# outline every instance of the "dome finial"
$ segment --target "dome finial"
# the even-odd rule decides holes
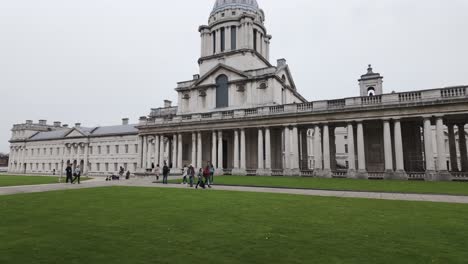
[[[368,64],[368,70],[367,68],[368,74],[372,74],[373,73],[373,69],[371,64]]]

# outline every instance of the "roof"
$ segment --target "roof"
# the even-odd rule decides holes
[[[255,12],[259,11],[259,6],[256,0],[216,0],[215,4],[211,13],[212,14],[228,9],[233,8],[238,8],[247,10]]]
[[[65,138],[75,130],[83,134],[83,137],[98,137],[103,136],[137,134],[138,130],[135,125],[116,125],[118,126],[113,126],[93,127],[89,128],[85,127],[75,128],[65,128],[57,130],[44,132],[39,132],[32,136],[29,140],[34,141],[46,140],[61,139]]]

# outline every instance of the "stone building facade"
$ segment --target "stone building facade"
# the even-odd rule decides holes
[[[51,169],[62,170],[65,163],[81,164],[88,174],[110,173],[120,166],[141,174],[152,173],[154,165],[168,163],[176,174],[185,165],[193,164],[197,169],[213,162],[218,174],[237,175],[269,175],[430,180],[468,180],[468,164],[466,134],[468,115],[468,87],[463,86],[388,94],[383,90],[383,77],[369,66],[367,72],[359,80],[359,97],[309,102],[299,93],[286,60],[280,58],[274,66],[270,61],[269,54],[272,37],[264,26],[265,15],[255,0],[217,0],[207,24],[199,27],[201,42],[200,70],[191,80],[179,82],[175,90],[179,94],[177,107],[166,101],[164,107],[151,110],[150,114],[140,118],[138,124],[96,128],[85,128],[78,124],[73,128],[63,127],[59,123],[49,126],[44,121],[15,125],[11,142],[12,154],[9,171],[23,173],[50,173]]]

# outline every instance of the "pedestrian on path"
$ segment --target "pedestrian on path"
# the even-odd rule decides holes
[[[156,181],[159,181],[160,173],[160,166],[158,163],[157,165],[154,172],[156,177]]]
[[[210,181],[210,169],[211,171],[210,167],[209,162],[208,164],[203,171],[203,176],[205,179],[205,184],[210,188],[211,188]]]
[[[185,184],[185,186],[188,182],[187,175],[188,177],[188,168],[185,164],[184,167],[182,171],[183,177],[182,184]]]
[[[73,181],[73,173],[72,168],[70,164],[68,164],[66,170],[65,169],[66,173],[66,182],[67,184],[70,180],[71,185]]]
[[[195,169],[192,164],[191,164],[188,169],[187,175],[188,173],[189,179],[190,187],[193,187],[195,174]]]
[[[80,179],[81,173],[80,166],[77,166],[74,173],[75,178],[72,181],[72,185],[77,179],[78,184],[80,184]]]
[[[164,163],[163,172],[163,184],[168,184],[168,176],[170,172],[170,170],[166,163]]]
[[[213,164],[211,162],[210,164],[210,183],[213,184],[214,184],[214,179],[215,169]]]
[[[199,170],[198,177],[198,181],[196,187],[197,190],[199,185],[201,187],[204,189],[206,188],[205,185],[204,180],[203,182],[204,174],[203,169],[200,168]]]

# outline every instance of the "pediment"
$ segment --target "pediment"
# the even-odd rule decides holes
[[[82,137],[86,136],[81,132],[76,129],[74,129],[72,130],[64,137],[67,138]]]
[[[229,81],[231,82],[232,81],[245,80],[249,78],[249,75],[248,75],[244,72],[228,66],[223,64],[219,64],[219,65],[215,67],[210,71],[208,72],[197,81],[194,85],[195,87],[198,86],[214,85],[216,82],[216,78],[221,75],[225,75],[227,76]]]

